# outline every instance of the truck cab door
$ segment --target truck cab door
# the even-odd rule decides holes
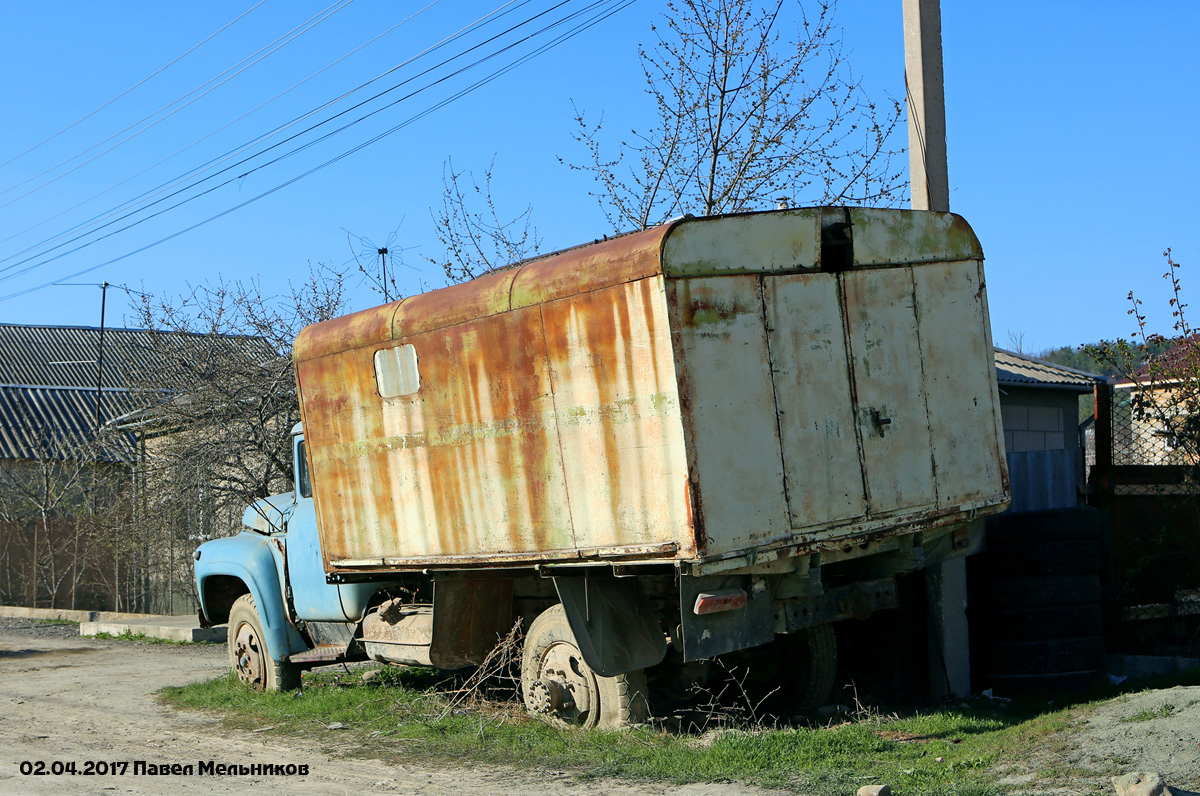
[[[287,579],[291,589],[292,601],[297,619],[303,621],[348,622],[361,618],[345,616],[339,585],[327,583],[321,550],[311,485],[309,477],[303,439],[298,439],[295,447],[297,474],[295,491],[297,504],[288,525],[285,551]]]

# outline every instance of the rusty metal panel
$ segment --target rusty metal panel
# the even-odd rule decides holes
[[[556,414],[572,521],[577,539],[586,546],[622,546],[681,541],[685,553],[695,552],[688,511],[687,472],[680,408],[662,277],[656,276],[545,304],[542,308]]]
[[[764,320],[761,281],[756,274],[668,280],[673,330],[677,336],[676,359],[691,479],[692,499],[700,511],[695,523],[702,529],[708,555],[745,548],[787,535],[790,526],[784,491],[782,460]]]
[[[577,295],[644,278],[661,273],[661,250],[663,239],[674,227],[669,223],[657,227],[570,250],[554,256],[532,261],[521,267],[512,285],[511,306],[517,308]]]
[[[997,425],[999,408],[981,267],[977,260],[930,264],[912,268],[919,321],[919,335],[937,479],[939,507],[973,507],[1005,499],[1001,470],[1004,460],[1003,437]]]
[[[873,514],[935,506],[936,498],[929,425],[911,268],[892,268],[845,272],[842,276],[856,400],[857,424],[862,447],[869,511]]]
[[[682,221],[665,242],[663,252],[664,273],[673,277],[724,274],[776,272],[813,268],[820,260],[821,211],[817,209],[799,209],[787,211]]]
[[[306,390],[314,482],[326,563],[346,559],[405,559],[456,555],[484,559],[493,554],[575,548],[554,421],[553,404],[541,318],[535,307],[404,338],[417,352],[422,387],[416,394],[382,400],[374,387],[373,348],[357,349],[339,357],[301,363],[300,384],[323,384],[322,390]],[[337,370],[316,375],[313,370],[324,365]]]
[[[292,352],[297,363],[326,355],[336,355],[355,348],[479,319],[558,298],[579,294],[661,273],[661,243],[675,226],[669,223],[654,228],[589,245],[577,247],[505,268],[463,283],[411,296],[391,303],[313,325],[301,331]]]
[[[982,260],[982,249],[973,231],[964,219],[952,213],[862,208],[853,208],[849,210],[851,223],[855,266],[966,260]]]
[[[340,353],[352,348],[384,342],[391,339],[391,328],[392,318],[399,301],[308,326],[300,332],[293,347],[293,358],[297,363],[314,358]]]
[[[773,370],[791,524],[796,530],[866,514],[866,502],[858,442],[838,278],[831,273],[792,274],[766,278],[765,285],[771,361]]]
[[[482,664],[486,657],[513,628],[513,582],[511,578],[439,578],[434,584],[434,605],[431,642],[429,655],[432,665],[447,670]]]
[[[461,322],[480,319],[508,311],[511,286],[518,269],[509,269],[485,275],[461,284],[412,296],[399,303],[394,316],[391,334],[392,339],[446,327]]]

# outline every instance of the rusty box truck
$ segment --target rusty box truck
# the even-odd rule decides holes
[[[896,605],[895,577],[918,568],[970,521],[1001,510],[1009,500],[981,252],[969,224],[953,214],[873,209],[814,208],[677,220],[649,229],[515,264],[466,282],[310,326],[295,340],[294,355],[303,422],[296,430],[296,491],[252,505],[241,535],[207,542],[197,550],[196,573],[203,614],[210,623],[228,622],[231,663],[243,679],[265,689],[296,686],[302,668],[355,658],[453,669],[478,664],[517,620],[524,620],[523,697],[530,711],[582,726],[614,726],[644,718],[648,688],[672,693],[703,678],[704,660],[773,643],[791,710],[822,703],[834,682],[834,623]]]

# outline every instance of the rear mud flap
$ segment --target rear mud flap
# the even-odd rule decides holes
[[[680,605],[684,660],[689,662],[770,643],[775,636],[772,596],[765,588],[756,589],[748,576],[685,576],[680,577]],[[733,590],[744,590],[746,598],[741,608],[697,615],[694,609],[701,594],[715,594]]]
[[[586,663],[599,675],[609,677],[653,666],[662,661],[666,653],[665,635],[648,601],[643,594],[636,578],[617,578],[609,574],[590,574],[558,577],[553,579],[573,634]]]

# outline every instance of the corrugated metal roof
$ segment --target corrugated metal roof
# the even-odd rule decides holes
[[[75,326],[43,326],[0,324],[0,385],[28,385],[56,387],[97,388],[100,331],[98,327]],[[181,378],[172,362],[179,361],[164,353],[190,347],[198,357],[212,349],[216,340],[260,353],[265,358],[276,356],[261,338],[241,336],[224,336],[217,338],[204,335],[106,327],[104,331],[103,373],[104,388],[121,388],[138,385],[172,386]]]
[[[0,459],[85,459],[94,456],[89,446],[94,436],[97,394],[95,389],[0,386]],[[114,391],[104,390],[101,402],[101,422],[131,411],[144,401],[139,396],[128,391]],[[128,458],[134,450],[133,435],[123,435],[112,443],[116,448],[102,452],[102,459]]]
[[[65,458],[93,455],[85,449],[94,437],[97,394],[99,331],[98,327],[0,324],[0,459]],[[106,327],[104,335],[102,423],[148,406],[146,390],[167,392],[186,382],[187,364],[218,355],[222,347],[233,346],[267,362],[279,357],[262,338],[243,336],[215,336]],[[132,451],[133,436],[127,435],[114,441],[116,448],[105,453],[108,458],[128,456]]]
[[[1104,376],[1041,362],[997,347],[994,351],[998,383],[1002,385],[1028,387],[1054,387],[1081,392],[1090,392],[1095,384],[1104,381]]]

